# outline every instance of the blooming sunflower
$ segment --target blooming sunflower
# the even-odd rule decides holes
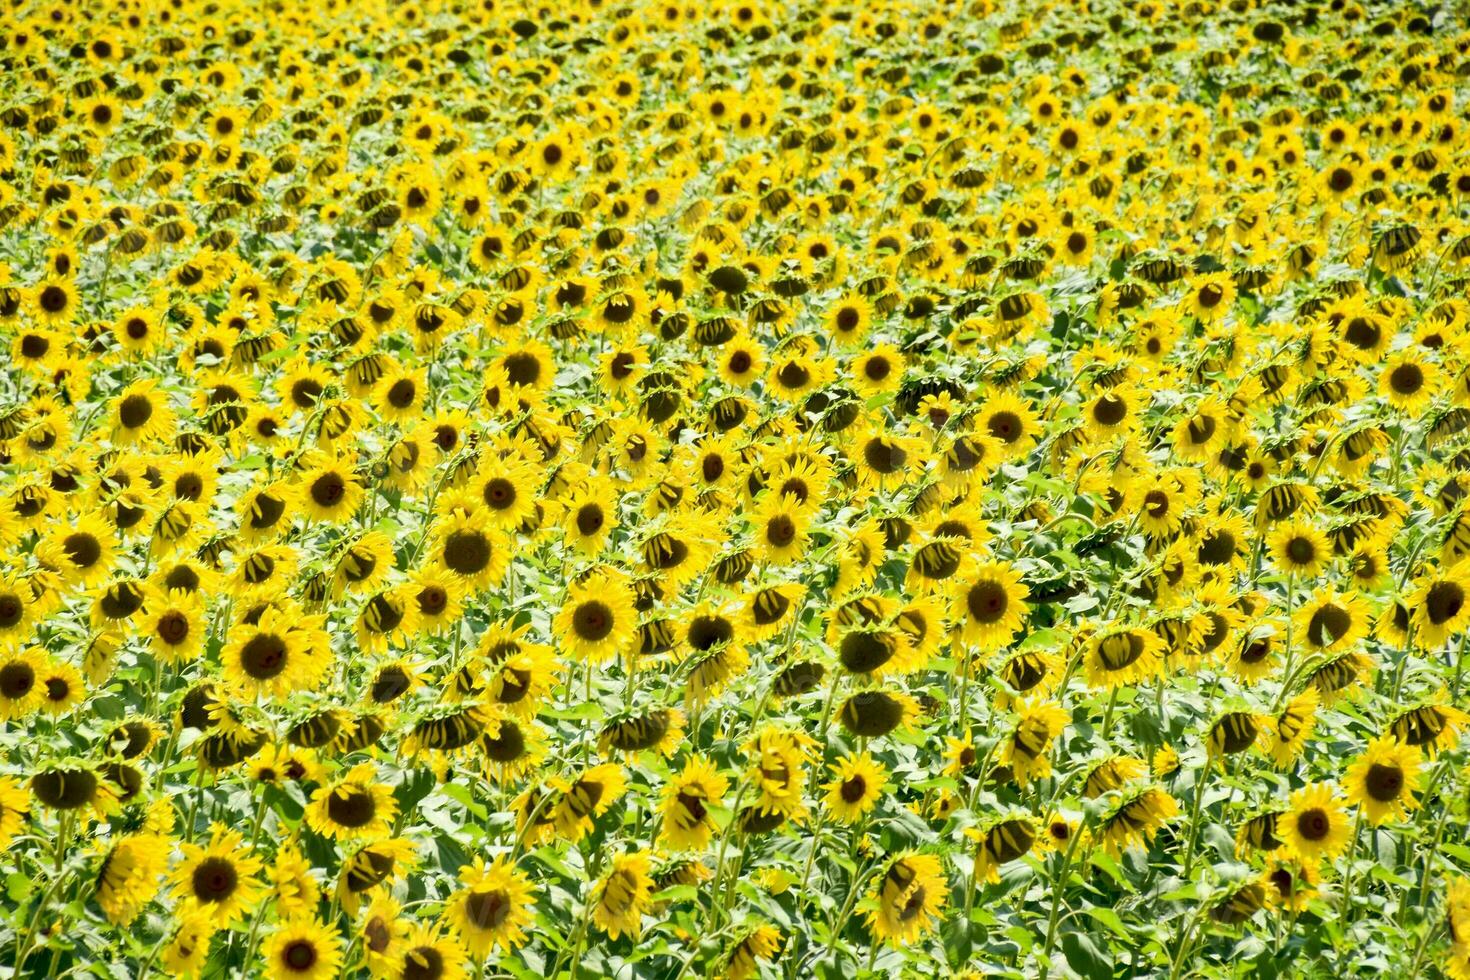
[[[663,817],[660,839],[675,850],[702,850],[707,847],[715,829],[712,809],[721,805],[730,782],[707,757],[694,755],[687,760],[682,770],[665,785],[662,792],[660,809]]]
[[[569,586],[567,596],[554,620],[553,627],[560,643],[576,658],[596,662],[608,660],[627,648],[635,636],[636,618],[633,593],[626,577],[612,570],[605,569]]]
[[[1285,845],[1303,862],[1314,865],[1323,858],[1333,859],[1347,847],[1349,840],[1349,821],[1336,797],[1335,788],[1329,783],[1320,782],[1305,786],[1291,794],[1289,809],[1277,819],[1277,833]]]
[[[893,858],[868,895],[872,905],[866,913],[875,941],[888,943],[895,946],[914,943],[931,928],[943,909],[948,892],[939,858],[929,854],[910,853]]]
[[[592,892],[592,921],[613,940],[627,934],[637,939],[642,930],[642,918],[649,908],[653,885],[650,875],[651,857],[648,851],[636,851],[615,856],[607,874],[599,880]]]
[[[189,843],[180,844],[182,859],[169,877],[173,895],[185,916],[198,913],[207,914],[219,926],[228,928],[243,920],[245,916],[265,894],[265,887],[257,877],[263,865],[239,832],[216,825],[211,828],[209,842],[203,846]]]
[[[458,877],[462,887],[450,897],[444,915],[472,956],[485,957],[497,950],[511,951],[525,943],[527,928],[532,924],[534,887],[528,878],[503,857],[487,865],[482,858],[477,857],[472,863],[460,868]]]
[[[274,980],[324,980],[338,975],[342,964],[341,936],[334,929],[310,917],[296,916],[283,921],[263,942],[262,950],[267,976]]]
[[[306,808],[306,822],[316,833],[342,840],[373,839],[387,835],[397,812],[397,805],[390,788],[378,779],[376,767],[371,763],[362,763],[355,766],[340,778],[316,790]]]
[[[1349,765],[1343,777],[1348,802],[1358,806],[1371,824],[1376,826],[1392,819],[1403,819],[1407,811],[1418,806],[1413,794],[1418,785],[1422,754],[1417,748],[1399,742],[1390,737],[1384,736],[1373,740],[1362,755]]]
[[[983,652],[999,649],[1008,645],[1024,625],[1028,611],[1026,601],[1028,590],[1013,567],[1003,562],[987,561],[979,564],[962,579],[956,583],[951,618],[964,642]]]
[[[825,791],[824,804],[834,820],[842,824],[854,824],[867,815],[882,797],[887,784],[887,775],[867,752],[838,757],[831,769],[832,778],[824,787]]]

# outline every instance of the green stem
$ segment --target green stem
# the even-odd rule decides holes
[[[1355,864],[1356,852],[1360,836],[1363,817],[1363,812],[1360,806],[1354,820],[1351,842],[1347,851],[1347,865],[1344,874],[1341,903],[1339,913],[1339,918],[1344,929],[1348,925],[1355,879]]]
[[[1208,773],[1195,770],[1196,788],[1190,817],[1185,859],[1182,876],[1187,882],[1193,867],[1201,814],[1203,798],[1207,781],[1205,777]]]

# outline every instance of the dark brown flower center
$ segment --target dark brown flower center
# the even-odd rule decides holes
[[[333,472],[327,472],[316,478],[311,485],[309,492],[313,500],[318,506],[329,509],[334,507],[342,501],[346,494],[346,482],[340,474]]]
[[[282,673],[286,666],[287,656],[287,647],[283,638],[273,633],[260,633],[250,639],[241,650],[240,660],[242,669],[251,677],[260,681],[272,679]]]
[[[493,929],[502,925],[509,917],[513,909],[511,899],[504,891],[495,890],[486,892],[471,892],[465,899],[465,917],[476,927],[482,929]]]
[[[612,610],[605,604],[596,600],[587,600],[578,605],[572,617],[573,630],[580,639],[589,642],[599,642],[611,633],[613,626]]]
[[[1304,811],[1297,816],[1297,829],[1301,836],[1308,841],[1317,842],[1324,840],[1330,833],[1330,819],[1327,813],[1321,808],[1313,807]]]
[[[124,398],[119,406],[119,420],[125,428],[134,429],[141,427],[147,423],[154,412],[154,408],[150,399],[143,395],[134,394]]]
[[[97,564],[102,554],[101,544],[92,534],[85,532],[78,532],[66,536],[62,542],[62,550],[73,565],[80,569],[88,569]]]
[[[475,575],[488,568],[492,555],[490,542],[484,534],[476,530],[471,529],[453,532],[445,538],[442,555],[446,566],[456,573],[463,575]]]
[[[371,792],[363,788],[348,786],[335,789],[328,796],[325,809],[328,817],[334,822],[344,827],[355,829],[363,827],[372,822],[376,814],[376,802]]]
[[[1431,624],[1438,626],[1456,617],[1462,610],[1465,600],[1465,591],[1458,583],[1450,581],[1438,581],[1431,586],[1425,598],[1425,609]]]
[[[24,614],[25,605],[17,594],[10,592],[0,593],[0,629],[7,629],[15,627],[21,620]]]
[[[304,972],[312,968],[318,960],[318,956],[315,946],[307,940],[299,939],[291,942],[284,947],[281,953],[281,959],[284,965],[290,970]]]
[[[966,593],[966,605],[972,619],[979,623],[987,625],[997,622],[1005,615],[1008,607],[1008,596],[1005,588],[1001,583],[990,580],[983,580],[972,585]]]
[[[225,858],[211,857],[202,861],[195,869],[191,879],[194,896],[199,902],[212,903],[224,901],[232,895],[238,885],[238,873],[232,862]]]
[[[1364,778],[1364,787],[1368,795],[1377,802],[1390,803],[1399,799],[1405,786],[1405,772],[1397,766],[1375,763],[1369,766]]]

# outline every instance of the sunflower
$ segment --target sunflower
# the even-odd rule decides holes
[[[767,493],[752,513],[750,519],[755,531],[756,546],[767,562],[778,565],[788,564],[797,560],[807,548],[807,517],[796,496],[788,494]]]
[[[1326,536],[1319,528],[1302,520],[1293,520],[1283,524],[1273,532],[1270,538],[1270,548],[1273,559],[1281,571],[1308,578],[1318,576],[1334,554],[1331,545]]]
[[[903,379],[905,364],[902,354],[890,344],[879,344],[869,348],[863,353],[854,358],[851,368],[853,386],[862,398],[871,398],[881,394],[897,391]]]
[[[164,343],[166,328],[158,310],[138,306],[124,312],[112,324],[112,332],[122,350],[140,357],[151,353]]]
[[[1030,816],[1008,815],[993,819],[981,828],[974,829],[968,833],[976,842],[975,880],[996,883],[1000,881],[999,868],[1003,865],[1022,858],[1042,841],[1035,822]],[[1051,836],[1051,846],[1065,843],[1075,831],[1065,819],[1058,817],[1049,822],[1048,832]]]
[[[1051,772],[1051,749],[1054,741],[1071,721],[1070,713],[1056,703],[1037,700],[1017,702],[1014,706],[1015,718],[1009,730],[1000,743],[999,761],[1010,768],[1017,784],[1025,788],[1033,779],[1046,778]]]
[[[489,456],[482,461],[479,468],[468,484],[468,489],[484,512],[491,524],[500,529],[514,530],[533,514],[537,505],[536,483],[537,477],[530,463],[515,456]]]
[[[625,934],[637,938],[641,933],[642,916],[649,910],[653,885],[650,875],[651,859],[648,851],[637,851],[614,856],[609,872],[595,885],[592,894],[592,921],[614,941]]]
[[[1439,370],[1434,363],[1405,351],[1388,361],[1383,367],[1379,377],[1379,392],[1393,407],[1407,415],[1416,415],[1432,400],[1440,386]]]
[[[389,975],[399,980],[464,980],[467,976],[468,954],[466,948],[453,933],[446,933],[435,927],[418,924],[412,926],[397,948]]]
[[[1229,275],[1223,272],[1214,272],[1191,281],[1187,301],[1187,308],[1200,322],[1213,323],[1224,317],[1235,301],[1236,287]]]
[[[114,563],[116,551],[115,536],[96,512],[82,516],[71,523],[51,528],[36,545],[36,557],[47,566],[57,572],[68,582],[85,586],[93,583],[108,574]]]
[[[905,483],[922,469],[925,462],[923,448],[916,439],[875,424],[867,424],[854,435],[850,454],[861,485],[870,490],[883,491]]]
[[[216,825],[211,828],[209,841],[205,846],[189,843],[181,843],[182,860],[169,877],[173,895],[184,916],[206,912],[219,927],[230,928],[242,921],[265,893],[265,887],[258,879],[262,864],[238,831]]]
[[[561,645],[575,658],[596,663],[611,659],[628,648],[636,635],[636,613],[632,589],[626,577],[620,573],[609,569],[594,573],[569,587],[567,596],[553,622],[553,629]]]
[[[1143,760],[1126,756],[1113,755],[1106,758],[1088,770],[1082,786],[1083,797],[1093,799],[1122,788],[1129,783],[1138,780],[1148,773],[1149,767]]]
[[[236,511],[239,517],[239,535],[246,543],[257,543],[275,538],[290,528],[295,509],[299,504],[299,488],[285,480],[275,480],[251,488],[241,494],[236,503]]]
[[[1458,743],[1461,730],[1470,727],[1470,715],[1451,704],[1443,703],[1444,698],[1442,690],[1437,696],[1398,714],[1390,723],[1389,730],[1399,743],[1419,748],[1432,758],[1442,750],[1452,748]]]
[[[874,689],[859,692],[845,699],[838,712],[838,718],[843,727],[851,734],[865,738],[875,738],[883,736],[911,722],[919,713],[918,703],[908,694]]]
[[[1355,645],[1368,634],[1369,613],[1366,601],[1361,596],[1339,593],[1333,588],[1315,596],[1294,613],[1294,624],[1300,635],[1305,637],[1309,650],[1325,653],[1335,653]]]
[[[605,763],[586,770],[571,781],[552,779],[547,784],[558,793],[555,804],[550,812],[557,832],[574,844],[592,828],[593,819],[603,815],[627,791],[627,781],[621,767],[614,763]]]
[[[59,327],[69,325],[79,309],[79,295],[75,284],[71,279],[58,277],[42,281],[31,290],[30,301],[32,313],[42,325]]]
[[[497,584],[503,577],[510,558],[508,543],[500,533],[493,529],[482,509],[469,510],[456,506],[438,520],[432,555],[441,569],[472,592]]]
[[[461,867],[458,876],[462,887],[449,898],[444,915],[472,956],[483,958],[498,950],[512,951],[526,942],[526,929],[532,924],[534,911],[533,884],[504,857],[488,865],[477,856],[472,864]]]
[[[655,577],[662,589],[677,589],[699,576],[708,567],[719,537],[719,527],[712,517],[699,514],[679,513],[651,529],[638,545],[638,553],[645,571]]]
[[[0,572],[0,651],[13,650],[29,638],[33,622],[39,611],[37,598],[29,585],[14,570]]]
[[[370,592],[380,586],[394,569],[395,558],[392,543],[383,532],[371,531],[340,543],[334,557],[333,578],[334,595],[338,597],[349,591]]]
[[[41,682],[42,674],[47,667],[44,652],[33,647],[0,655],[0,720],[11,721],[25,718],[39,710],[45,698],[45,689]]]
[[[747,594],[744,606],[744,615],[739,631],[748,637],[753,644],[777,635],[797,615],[806,592],[806,586],[798,581],[767,586],[755,592]]]
[[[737,337],[721,346],[718,367],[719,375],[727,384],[738,387],[748,387],[754,384],[766,370],[766,354],[764,349],[758,342],[737,333]]]
[[[118,445],[148,444],[160,442],[172,437],[176,423],[176,417],[162,391],[158,390],[157,381],[153,379],[143,379],[131,383],[113,398],[109,412],[112,423],[112,441]]]
[[[531,719],[542,706],[562,671],[562,666],[551,647],[540,644],[522,644],[514,651],[499,655],[488,663],[485,672],[485,696],[494,704],[513,715],[525,719]]]
[[[1267,720],[1258,714],[1246,711],[1228,711],[1219,716],[1211,726],[1206,739],[1210,757],[1222,757],[1247,751],[1258,744],[1267,731]]]
[[[1122,627],[1101,633],[1089,640],[1084,662],[1089,686],[1100,689],[1112,689],[1142,682],[1156,676],[1162,668],[1162,642],[1155,632],[1134,627]]]
[[[306,822],[316,833],[339,840],[375,839],[387,835],[397,813],[397,804],[390,788],[378,779],[373,763],[362,763],[354,767],[339,779],[316,790],[306,808]]]
[[[979,429],[999,442],[1003,455],[1008,459],[1015,459],[1025,455],[1035,444],[1040,434],[1039,420],[1030,402],[1021,396],[1009,391],[998,391],[984,400],[979,407],[976,417]]]
[[[110,922],[122,926],[130,925],[158,894],[161,879],[168,866],[169,843],[166,837],[146,833],[123,836],[107,851],[96,879],[96,899]]]
[[[692,755],[679,773],[667,782],[662,791],[660,809],[662,820],[660,840],[674,850],[704,850],[715,831],[713,809],[722,805],[724,795],[728,789],[729,781],[707,757]]]
[[[1303,863],[1314,865],[1323,858],[1332,859],[1342,852],[1349,844],[1349,822],[1331,784],[1319,782],[1305,786],[1291,794],[1289,810],[1277,819],[1277,832],[1285,844]]]
[[[457,577],[441,568],[430,565],[413,572],[408,584],[417,613],[420,629],[430,632],[437,632],[458,621],[462,613],[462,599],[460,586]]]
[[[176,926],[162,950],[159,960],[163,968],[174,977],[201,976],[208,957],[211,943],[219,928],[218,922],[206,911],[195,910],[178,917]]]
[[[948,888],[939,859],[929,854],[909,853],[893,858],[868,895],[870,906],[867,912],[869,927],[876,941],[898,946],[917,943],[920,937],[932,927],[941,914],[948,892]]]
[[[1241,683],[1248,686],[1257,683],[1272,674],[1275,668],[1276,655],[1280,644],[1277,634],[1270,627],[1259,627],[1240,636],[1229,653],[1228,666]]]
[[[1349,803],[1359,806],[1370,823],[1375,826],[1390,820],[1404,820],[1407,811],[1418,806],[1413,794],[1418,785],[1422,755],[1419,749],[1399,742],[1390,737],[1379,737],[1370,742],[1365,752],[1348,767],[1344,776],[1344,785]]]
[[[1144,532],[1155,538],[1164,539],[1172,536],[1182,524],[1185,516],[1198,497],[1199,480],[1196,472],[1177,468],[1152,472],[1128,488],[1128,497],[1137,510],[1139,525]]]
[[[336,895],[350,915],[355,915],[363,901],[377,902],[373,897],[379,887],[412,870],[417,860],[417,853],[413,844],[402,838],[390,837],[369,842],[346,854],[342,862]],[[401,935],[401,928],[396,920],[388,925],[392,935]],[[364,932],[368,933],[374,924],[370,921],[364,923]],[[370,940],[377,938],[370,934],[366,937]]]
[[[887,775],[867,752],[837,758],[831,770],[833,779],[823,786],[826,791],[824,802],[833,820],[846,825],[855,824],[874,808],[887,786]]]
[[[1265,890],[1268,901],[1273,905],[1294,914],[1304,911],[1311,899],[1317,896],[1317,886],[1320,880],[1317,870],[1309,864],[1284,855],[1271,857],[1261,877],[1261,885]]]
[[[845,346],[855,346],[861,342],[871,327],[873,316],[872,306],[861,293],[851,293],[838,298],[829,308],[825,316],[825,324],[829,334],[836,342]]]
[[[326,925],[307,915],[299,915],[284,919],[262,944],[262,955],[265,962],[266,976],[272,980],[326,980],[339,975],[342,959],[341,938],[334,928]]]
[[[1470,560],[1465,560],[1447,567],[1441,566],[1419,576],[1407,601],[1412,617],[1414,639],[1423,644],[1426,650],[1439,649],[1455,636],[1463,632],[1470,623]]]
[[[30,811],[30,797],[24,785],[16,779],[9,777],[0,777],[0,846],[8,846],[12,839],[21,832]]]
[[[1105,851],[1116,859],[1125,849],[1137,845],[1146,845],[1151,842],[1158,829],[1179,814],[1177,801],[1168,793],[1158,787],[1146,786],[1125,793],[1102,816],[1097,832]]]
[[[487,731],[475,744],[482,754],[484,766],[490,778],[500,782],[514,782],[539,763],[546,750],[546,738],[543,729],[533,721],[522,722],[511,718],[501,718],[495,731]]]
[[[1029,609],[1026,601],[1028,590],[1015,569],[1007,564],[995,561],[986,561],[977,565],[955,584],[951,619],[964,642],[983,653],[1008,646],[1025,624]]]
[[[47,713],[57,717],[67,714],[83,701],[87,694],[86,686],[80,672],[69,663],[52,659],[46,662],[37,676],[38,688],[41,693],[40,707]]]
[[[312,519],[326,523],[341,523],[350,519],[357,511],[365,494],[353,471],[351,464],[343,458],[323,457],[300,474],[301,503],[305,511]]]
[[[268,608],[255,622],[242,624],[232,631],[231,640],[221,655],[223,677],[230,683],[251,694],[265,693],[271,696],[282,697],[302,689],[313,670],[311,664],[312,652],[305,646],[305,635],[293,628],[293,623],[284,611]]]
[[[803,795],[813,740],[800,732],[770,724],[762,728],[744,747],[751,764],[749,774],[760,794],[753,807],[762,814],[779,814],[791,820],[802,818],[806,812]]]
[[[779,953],[782,942],[781,933],[774,927],[765,923],[748,924],[744,926],[725,957],[722,977],[726,980],[748,980],[759,975],[761,963],[773,960]]]

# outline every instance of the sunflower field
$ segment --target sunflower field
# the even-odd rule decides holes
[[[568,0],[18,0],[0,36],[0,977],[484,980],[491,978],[1470,977],[1470,783],[1463,669],[1470,595],[1470,12],[1450,2],[1243,0]]]

